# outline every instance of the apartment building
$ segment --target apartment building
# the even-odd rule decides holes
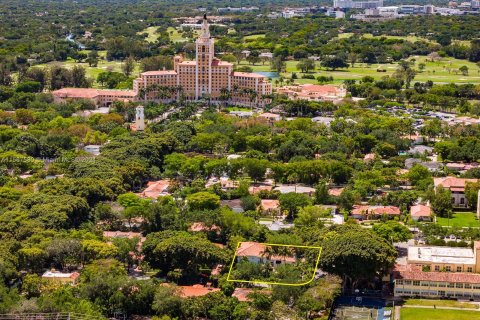
[[[436,298],[469,299],[477,300],[480,299],[480,274],[440,272],[424,272],[421,267],[413,265],[408,265],[404,266],[397,266],[394,270],[393,274],[394,280],[394,297],[413,297]]]

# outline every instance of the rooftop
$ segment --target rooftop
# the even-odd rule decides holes
[[[177,75],[177,72],[173,70],[158,70],[156,71],[149,71],[141,73],[142,76],[147,76],[164,75]]]
[[[431,207],[426,205],[413,205],[415,206],[411,206],[410,211],[411,216],[414,217],[430,217],[432,214]]]
[[[179,286],[180,292],[180,296],[185,298],[190,297],[204,296],[211,292],[216,292],[221,290],[218,288],[207,287],[200,284],[194,284],[196,285],[188,286]]]
[[[421,268],[413,265],[397,265],[394,269],[393,274],[395,279],[415,280],[420,281],[448,282],[453,283],[463,283],[480,284],[480,274],[471,273],[449,272],[423,272]]]
[[[470,248],[448,247],[441,247],[429,246],[423,247],[417,246],[413,246],[408,248],[408,254],[407,261],[410,263],[424,262],[435,263],[467,264],[473,265],[476,263],[475,258],[474,251]]]
[[[65,273],[53,270],[49,271],[46,271],[42,276],[42,277],[47,278],[51,278],[66,279],[66,278],[74,280],[79,279],[77,278],[81,275],[77,272],[69,273]]]
[[[136,93],[132,90],[106,90],[90,88],[63,88],[58,90],[53,91],[52,93],[55,97],[66,98],[79,98],[92,99],[101,96],[110,96],[117,97],[115,96],[124,97],[124,96],[131,97],[135,97]]]
[[[436,188],[440,185],[441,185],[445,188],[455,188],[464,189],[467,182],[469,182],[474,183],[478,181],[478,179],[468,179],[460,178],[449,176],[450,177],[434,178],[434,184]]]
[[[147,188],[139,194],[141,197],[146,198],[157,199],[159,196],[168,195],[168,191],[167,190],[170,185],[170,180],[160,180],[156,181],[149,181],[147,184]]]

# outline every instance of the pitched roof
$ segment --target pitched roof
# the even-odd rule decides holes
[[[410,265],[398,265],[394,267],[393,274],[395,279],[415,280],[420,281],[450,282],[451,283],[463,283],[480,284],[480,274],[472,273],[450,272],[426,272],[422,271],[421,267],[409,264]]]
[[[196,285],[188,286],[179,286],[180,292],[180,296],[185,298],[190,297],[195,297],[207,295],[208,293],[220,291],[220,289],[218,288],[206,287],[200,284],[194,284]]]
[[[245,288],[235,288],[234,292],[232,293],[232,297],[238,298],[237,299],[241,302],[250,301],[251,299],[247,296],[255,291],[253,289]]]
[[[254,256],[258,257],[262,256],[264,252],[266,247],[263,244],[255,242],[241,242],[240,246],[237,249],[237,256],[245,257],[250,256]]]
[[[445,188],[456,188],[455,192],[456,191],[460,191],[464,190],[466,183],[469,182],[474,183],[478,181],[478,179],[470,179],[460,178],[449,176],[450,177],[446,177],[434,178],[434,184],[436,188],[440,185],[441,185]]]
[[[141,197],[148,198],[157,199],[159,196],[168,194],[167,190],[170,185],[170,180],[159,180],[157,181],[149,181],[147,184],[147,188],[139,194]]]
[[[92,99],[101,96],[124,97],[135,97],[136,93],[132,90],[106,90],[90,88],[61,88],[63,89],[56,90],[51,93],[56,97],[63,98]]]
[[[280,204],[279,205],[279,200],[264,199],[262,200],[261,201],[261,207],[265,210],[274,210],[279,208]]]
[[[432,213],[431,208],[430,206],[422,205],[413,205],[415,206],[411,206],[410,211],[411,216],[414,217],[430,217]]]
[[[210,226],[207,226],[205,223],[201,222],[195,222],[190,226],[189,231],[195,232],[208,231],[219,231],[221,230],[220,227],[219,227],[214,224]]]
[[[385,214],[388,215],[400,215],[400,210],[398,207],[392,206],[365,206],[355,205],[352,211],[352,215],[370,214],[381,215]]]

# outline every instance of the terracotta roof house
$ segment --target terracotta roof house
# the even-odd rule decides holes
[[[221,228],[217,226],[214,224],[211,226],[207,226],[205,223],[201,222],[195,222],[189,227],[189,231],[194,232],[206,232],[213,231],[220,232]]]
[[[260,204],[259,206],[259,210],[265,214],[277,214],[277,216],[280,212],[280,205],[279,200],[273,199],[262,199]]]
[[[293,256],[282,256],[274,254],[269,254],[267,249],[267,245],[261,243],[253,242],[241,242],[239,247],[237,248],[236,253],[237,261],[242,261],[244,258],[253,263],[270,263],[274,267],[279,265],[283,263],[291,264],[296,262],[296,258],[292,255]]]
[[[149,181],[147,184],[147,188],[140,193],[139,194],[140,197],[145,198],[156,199],[160,196],[170,195],[169,194],[167,190],[170,185],[170,180],[159,180],[157,181]]]
[[[352,217],[359,220],[368,219],[377,219],[384,215],[392,217],[396,216],[400,216],[401,213],[399,208],[394,206],[377,206],[359,205],[355,205],[351,213]]]
[[[432,219],[432,211],[430,206],[419,204],[421,205],[415,205],[410,207],[410,214],[412,218],[413,221],[431,221]]]
[[[458,207],[467,207],[467,200],[465,196],[465,187],[467,183],[476,183],[479,179],[467,179],[450,176],[448,177],[434,178],[434,185],[436,189],[441,186],[450,190],[452,197],[452,202],[453,206]]]
[[[79,276],[80,278],[80,273],[76,272],[70,273],[65,273],[54,270],[50,270],[52,271],[46,271],[42,276],[42,278],[48,280],[60,283],[67,283],[73,285],[77,283]]]
[[[58,90],[53,91],[52,94],[56,103],[63,103],[69,100],[74,100],[87,99],[92,100],[94,104],[98,107],[102,107],[109,106],[115,101],[129,102],[134,100],[137,95],[135,91],[131,90],[102,90],[91,88],[63,88]]]
[[[345,188],[332,188],[328,189],[328,194],[331,196],[337,197],[340,196],[344,189]]]
[[[273,187],[272,185],[253,185],[249,187],[249,193],[252,194],[256,194],[263,190],[270,191],[274,188]]]
[[[221,290],[218,288],[214,288],[210,286],[204,286],[200,284],[194,284],[196,285],[188,286],[179,286],[180,292],[180,296],[183,298],[194,297],[203,296],[208,294],[212,292],[216,292]]]

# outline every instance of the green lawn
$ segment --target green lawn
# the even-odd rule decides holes
[[[402,308],[400,318],[402,320],[463,320],[467,320],[480,319],[480,312],[478,311],[457,310],[437,309],[408,308]]]
[[[172,27],[168,27],[167,30],[168,33],[172,42],[185,42],[189,40],[189,39],[183,37],[181,33],[176,28]],[[196,32],[195,30],[194,33]]]
[[[480,83],[480,68],[474,63],[464,60],[449,58],[445,58],[437,62],[426,61],[428,57],[422,56],[414,56],[415,62],[415,67],[417,70],[420,63],[425,63],[425,69],[417,74],[412,82],[432,80],[437,83],[448,83],[452,82],[459,83],[472,83],[476,84]],[[316,77],[320,75],[333,76],[335,83],[341,83],[347,79],[359,80],[365,76],[370,76],[376,79],[380,79],[384,76],[393,74],[397,68],[397,63],[377,64],[367,65],[362,63],[355,64],[355,66],[345,69],[341,69],[333,71],[319,70],[317,62],[317,70],[311,73]],[[293,72],[297,72],[298,79],[295,82],[302,83],[316,83],[316,80],[306,79],[301,79],[302,74],[296,67],[298,61],[286,61],[286,72],[282,74],[285,78],[289,78]],[[260,63],[254,66],[250,65],[245,61],[242,61],[241,65],[249,65],[255,71],[271,71],[268,61],[264,64]],[[465,76],[456,71],[463,65],[469,67],[469,75]],[[377,72],[378,67],[386,68],[386,72]]]
[[[480,223],[479,222],[476,218],[476,214],[472,212],[454,212],[452,216],[451,218],[450,216],[450,221],[448,221],[448,218],[437,217],[437,224],[441,225],[442,226],[465,227],[480,227]]]
[[[405,305],[426,306],[442,306],[446,307],[467,308],[472,308],[476,309],[480,306],[477,304],[466,302],[462,302],[455,300],[441,300],[419,299],[407,299],[404,303]]]
[[[147,42],[153,43],[157,40],[158,36],[156,33],[158,29],[158,27],[156,26],[151,26],[137,33],[138,34],[142,34],[147,33],[148,35],[146,39]]]
[[[122,72],[121,65],[122,67],[122,61],[108,61],[105,59],[106,55],[106,51],[98,51],[100,59],[98,63],[97,67],[89,67],[87,63],[76,63],[73,59],[69,58],[67,61],[59,62],[51,62],[51,63],[35,65],[35,67],[47,67],[54,64],[62,66],[68,68],[73,68],[74,65],[78,65],[82,66],[86,69],[86,73],[87,77],[95,80],[101,72],[110,71],[118,72]],[[132,75],[133,76],[137,76],[140,72],[140,65],[138,62]],[[95,81],[93,87],[100,87]],[[88,49],[83,51],[88,54]]]

